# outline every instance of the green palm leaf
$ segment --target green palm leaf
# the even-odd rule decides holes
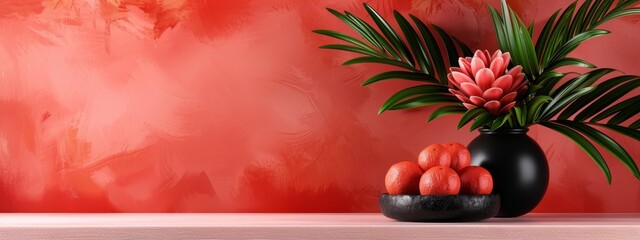
[[[387,71],[389,72],[384,72],[371,77],[362,83],[361,86],[365,86],[373,83],[385,80],[396,79],[409,80],[416,81],[433,83],[437,84],[439,81],[432,76],[421,72],[396,71]]]
[[[554,27],[554,23],[557,17],[560,12],[560,10],[558,10],[551,16],[543,28],[542,32],[541,32],[535,45],[536,51],[536,55],[538,56],[539,60],[540,61],[544,51],[546,50],[546,47]]]
[[[574,119],[576,121],[585,121],[589,118],[608,107],[623,96],[636,88],[640,87],[640,80],[632,80],[621,85],[617,87],[605,94],[578,113]]]
[[[544,104],[550,103],[553,99],[554,98],[548,96],[542,95],[538,96],[536,96],[530,103],[529,105],[527,119],[527,123],[529,123],[536,122],[540,115],[542,111]]]
[[[537,78],[537,84],[533,85],[529,92],[532,94],[541,95],[550,95],[552,91],[553,91],[555,87],[567,74],[559,72],[553,71],[546,71]]]
[[[509,8],[504,0],[501,2],[502,14],[500,14],[491,5],[489,8],[493,20],[496,33],[499,41],[500,49],[506,52],[510,52],[512,60],[515,65],[522,65],[524,72],[530,77],[539,75],[538,60],[533,43],[532,38],[527,28],[515,12]]]
[[[373,32],[369,31],[372,30],[371,26],[365,23],[352,15],[347,13],[343,14],[333,9],[327,8],[328,11],[342,21],[370,43],[382,51],[380,52],[386,53],[388,48],[390,47],[386,41],[382,41],[382,37],[374,31]],[[395,59],[399,59],[399,57],[395,51],[390,52],[394,57]],[[350,40],[344,40],[348,42]],[[385,45],[382,43],[385,42]]]
[[[639,76],[625,75],[609,79],[605,81],[598,85],[595,90],[577,99],[560,114],[558,118],[561,119],[567,119],[576,113],[588,104],[593,102],[599,97],[616,86],[631,80],[638,79]]]
[[[428,122],[447,115],[454,114],[462,114],[466,112],[468,110],[464,107],[459,105],[455,105],[451,106],[444,106],[434,110],[428,119]]]
[[[530,85],[527,94],[518,99],[518,103],[507,115],[498,116],[492,115],[482,108],[466,109],[448,90],[448,68],[456,65],[459,57],[473,55],[471,49],[455,37],[436,25],[428,25],[413,15],[409,15],[411,22],[397,11],[393,13],[398,29],[368,5],[363,4],[374,25],[348,12],[341,13],[332,9],[327,10],[356,32],[356,37],[330,30],[316,30],[315,33],[340,40],[342,44],[328,44],[320,48],[351,52],[363,55],[347,61],[343,65],[374,63],[392,66],[400,69],[388,70],[370,77],[362,83],[363,86],[382,81],[394,79],[417,81],[427,84],[403,89],[390,97],[380,108],[380,112],[441,104],[429,116],[428,121],[451,114],[463,114],[458,126],[458,130],[472,122],[470,130],[485,127],[495,130],[504,127],[519,128],[540,124],[568,137],[582,148],[601,169],[610,184],[611,176],[607,164],[592,142],[601,146],[622,162],[640,179],[640,172],[626,150],[610,137],[592,126],[611,130],[640,141],[640,119],[635,120],[640,111],[636,106],[640,96],[626,96],[640,86],[640,77],[627,75],[601,80],[614,71],[613,69],[599,68],[587,61],[569,55],[585,41],[611,33],[605,29],[597,29],[604,23],[617,18],[640,13],[640,8],[631,7],[640,0],[594,0],[576,1],[563,10],[556,11],[545,23],[535,43],[533,42],[534,24],[525,25],[522,19],[502,0],[500,7],[501,11],[489,6],[500,49],[511,53],[512,65],[521,65]],[[568,66],[594,69],[585,73],[576,73],[561,71]],[[627,126],[621,126],[626,121],[633,121]],[[567,81],[563,81],[568,75],[574,76]],[[627,99],[617,103],[617,99]],[[557,120],[551,120],[558,114]]]
[[[458,58],[463,56],[465,56],[458,53],[455,44],[449,34],[447,33],[441,28],[436,25],[432,25],[432,26],[436,31],[440,37],[447,51],[447,55],[449,60],[449,66],[453,66],[457,64],[457,62]],[[441,82],[442,84],[446,84],[447,83],[447,79],[445,78],[441,78]]]
[[[536,46],[544,49],[541,55],[537,57],[541,60],[541,69],[545,70],[547,65],[548,67],[551,59],[556,53],[559,47],[563,45],[567,37],[567,32],[570,27],[571,23],[571,17],[573,14],[576,7],[577,2],[575,2],[565,9],[558,19],[551,32],[549,37],[546,42],[542,43],[544,46]]]
[[[471,132],[492,122],[496,119],[496,116],[487,112],[483,112],[485,113],[481,113],[477,118],[476,116],[475,120],[468,131]]]
[[[509,112],[508,114],[499,117],[494,120],[490,128],[491,131],[494,131],[500,128],[506,124],[511,117],[512,113],[513,112]]]
[[[528,109],[524,106],[517,106],[513,108],[515,114],[516,120],[516,121],[519,125],[517,126],[522,127],[526,126],[527,110]]]
[[[493,7],[489,6],[499,44],[502,50],[511,52],[514,64],[521,65],[532,83],[537,84],[542,80],[552,78],[548,76],[542,79],[538,78],[549,71],[565,66],[574,66],[594,68],[595,66],[581,59],[567,57],[571,52],[584,42],[596,37],[608,34],[608,30],[595,29],[606,22],[616,18],[633,14],[640,14],[640,8],[627,8],[639,0],[622,1],[612,8],[614,0],[586,1],[581,4],[576,1],[562,11],[556,11],[545,24],[534,48],[529,45],[531,36],[525,28],[520,19],[506,4],[504,0],[500,3],[502,7],[502,16]],[[538,87],[534,90],[549,90],[551,89]]]
[[[559,87],[555,90],[551,92],[551,96],[555,99],[560,99],[567,95],[585,87],[591,86],[592,85],[603,76],[616,70],[605,68],[597,69],[581,75],[565,83]]]
[[[461,103],[448,90],[447,68],[455,64],[462,54],[471,52],[469,47],[447,33],[442,29],[434,25],[429,26],[414,16],[410,16],[414,23],[415,27],[401,14],[394,10],[394,16],[400,31],[394,30],[386,19],[385,19],[369,5],[364,4],[365,9],[375,24],[376,29],[365,21],[348,12],[341,13],[332,9],[327,9],[330,13],[337,17],[356,32],[368,43],[342,33],[329,30],[316,30],[315,33],[341,40],[349,45],[331,44],[320,47],[324,48],[359,53],[364,55],[346,61],[343,65],[370,63],[382,64],[401,68],[407,71],[396,70],[384,72],[371,77],[362,83],[363,86],[386,80],[395,79],[418,81],[436,84],[419,86],[400,91],[384,103],[379,112],[393,110],[419,107],[444,103]],[[440,49],[440,44],[445,48],[447,53],[445,57]],[[460,111],[449,111],[445,113],[460,113]],[[404,38],[400,36],[399,31],[403,34]],[[438,89],[437,93],[432,89]]]
[[[412,108],[422,107],[432,105],[447,103],[459,103],[458,99],[450,95],[441,95],[430,94],[428,95],[424,95],[409,99],[402,102],[396,104],[389,108],[389,110],[398,110]]]
[[[377,54],[377,51],[368,45],[361,41],[355,38],[339,32],[330,30],[315,30],[312,32],[319,34],[345,41],[354,45],[358,47],[372,52],[376,52]]]
[[[439,80],[446,79],[447,72],[444,58],[441,51],[436,39],[434,35],[427,25],[425,24],[416,17],[412,15],[409,15],[418,29],[421,35],[428,50],[429,56],[433,61],[434,68],[437,73]]]
[[[631,170],[636,178],[640,179],[640,171],[635,163],[627,151],[614,140],[608,136],[596,129],[583,123],[571,121],[563,120],[556,121],[563,125],[570,127],[584,135],[588,137],[592,140],[597,143],[619,159],[621,161]]]
[[[442,100],[442,102],[451,102],[448,100],[457,99],[447,94],[449,93],[447,87],[436,85],[420,85],[408,88],[407,88],[398,92],[389,98],[382,106],[379,110],[379,114],[385,111],[393,108],[394,110],[399,109],[403,109],[407,107],[400,107],[402,106],[411,104],[408,102],[403,102],[404,105],[399,104],[399,102],[410,97],[418,95],[424,95],[423,97],[429,96],[430,98],[422,98],[422,101],[428,101],[435,104],[437,100]],[[417,104],[416,101],[410,103],[413,104]]]
[[[587,124],[594,125],[610,129],[615,131],[619,133],[635,139],[636,140],[640,141],[640,130],[637,130],[630,127],[625,127],[617,125],[607,124],[589,123]]]
[[[414,67],[404,62],[397,60],[385,58],[375,57],[359,57],[347,61],[342,64],[346,66],[349,65],[365,63],[376,63],[394,66],[402,68],[409,70],[415,71]]]
[[[592,118],[589,122],[597,122],[618,113],[615,117],[610,120],[609,124],[619,125],[623,121],[627,119],[640,111],[640,108],[636,107],[640,101],[640,96],[636,96],[631,98],[630,98],[612,106],[608,108],[604,111]],[[624,112],[626,114],[619,115]],[[628,114],[632,114],[629,117]],[[622,117],[628,116],[627,118]]]
[[[422,72],[429,74],[433,73],[433,68],[432,66],[425,48],[421,43],[416,31],[410,24],[401,14],[394,10],[394,16],[400,27],[406,37],[406,39],[409,43],[412,52],[414,52],[415,57]]]
[[[584,60],[575,58],[571,58],[565,57],[567,58],[563,58],[556,61],[554,61],[553,65],[552,65],[546,69],[549,70],[553,70],[561,67],[568,66],[576,66],[588,68],[596,68],[596,66]]]
[[[585,87],[565,97],[561,97],[555,98],[551,101],[543,111],[540,118],[544,121],[548,121],[550,119],[554,116],[566,106],[578,98],[587,94],[595,89],[595,87]]]
[[[460,121],[457,127],[457,129],[459,129],[463,127],[471,121],[477,117],[483,114],[485,114],[483,115],[489,114],[485,109],[481,108],[474,108],[470,110],[466,112],[465,112]]]
[[[577,48],[580,44],[590,39],[600,36],[605,35],[611,33],[606,30],[599,30],[595,29],[597,30],[592,30],[580,33],[565,43],[552,55],[551,59],[548,64],[549,66],[553,66],[557,65],[559,60],[564,58],[571,52]],[[580,62],[575,62],[580,64],[576,66],[579,66],[583,64]]]
[[[619,113],[618,113],[614,116],[608,121],[608,124],[614,125],[618,125],[624,122],[632,117],[636,115],[640,112],[640,108],[638,106],[637,108],[639,101],[640,103],[640,96],[636,96],[636,97],[629,99],[625,101],[621,102],[621,104],[625,104],[626,102],[626,105],[622,107]],[[619,105],[614,106],[615,107]]]
[[[574,17],[574,19],[585,19],[585,15],[587,14],[587,10],[591,7],[592,0],[588,0],[583,4],[581,6]],[[585,23],[584,21],[574,21],[576,20],[572,21],[570,26],[569,29],[569,34],[573,35],[578,34],[578,31],[582,30]],[[594,14],[593,13],[589,16],[593,16]]]
[[[615,12],[608,15],[602,19],[598,22],[595,24],[599,25],[603,23],[614,19],[617,18],[629,15],[638,14],[640,14],[640,8],[633,8],[629,9],[626,9],[618,11]]]
[[[330,45],[325,45],[320,47],[320,48],[325,49],[329,49],[347,51],[351,52],[358,53],[374,57],[382,57],[384,56],[374,51],[369,50],[364,48],[354,46],[337,44],[328,44]]]
[[[546,127],[559,133],[567,137],[577,144],[583,151],[585,151],[604,173],[608,183],[611,184],[611,174],[607,164],[602,156],[598,150],[584,137],[575,131],[569,128],[555,123],[549,122],[545,122],[540,124]]]
[[[397,51],[402,57],[409,65],[414,66],[414,61],[412,55],[403,41],[402,41],[397,33],[391,27],[384,18],[379,15],[374,9],[365,3],[364,6],[367,11],[378,27],[384,35],[388,41],[392,44]]]

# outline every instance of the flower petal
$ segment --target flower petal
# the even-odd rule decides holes
[[[467,75],[469,75],[469,72],[464,68],[454,67],[450,67],[450,71],[453,72],[455,71],[463,73]]]
[[[501,51],[502,50],[499,50],[495,51],[491,58],[492,60],[498,57],[499,56],[501,57],[503,55]]]
[[[492,60],[491,56],[492,56],[489,52],[488,50],[484,50],[484,53],[485,59],[488,61],[484,63],[486,64],[484,65],[489,66],[491,64]]]
[[[480,70],[486,67],[482,59],[478,57],[474,57],[471,62],[471,72],[473,76],[475,76],[479,70]]]
[[[522,88],[527,88],[526,84],[528,83],[526,81],[522,81],[517,85],[513,84],[509,92],[520,92]]]
[[[508,66],[510,62],[511,58],[510,53],[508,52],[504,52],[506,53],[502,54],[502,57],[504,61],[505,66]]]
[[[450,88],[449,91],[449,92],[453,94],[457,94],[464,95],[461,91],[454,89]]]
[[[479,70],[475,76],[475,81],[482,91],[485,91],[492,86],[492,85],[495,80],[495,76],[491,70],[487,68],[482,68],[484,69]]]
[[[499,100],[503,97],[503,91],[501,88],[493,87],[485,91],[482,96],[486,101]]]
[[[471,103],[472,103],[477,106],[483,106],[486,102],[483,98],[476,96],[471,96],[469,99]]]
[[[511,75],[504,75],[500,77],[493,82],[492,87],[497,87],[502,89],[505,93],[510,91],[512,87],[513,81],[513,79]]]
[[[473,103],[470,99],[462,95],[458,94],[454,94],[454,96],[458,98],[462,103]]]
[[[517,92],[512,92],[508,94],[507,94],[500,99],[501,106],[502,105],[506,105],[511,103],[514,102],[518,94]]]
[[[484,66],[489,66],[489,62],[487,58],[484,53],[480,50],[477,50],[475,53],[473,58],[475,59],[477,58],[481,60],[483,62]]]
[[[472,109],[477,107],[477,106],[467,103],[463,103],[463,106],[467,108],[468,109]]]
[[[501,68],[504,66],[503,62],[504,64],[503,58],[499,57],[498,57],[491,62],[490,68],[491,70],[494,74],[494,76],[500,76],[504,74],[504,70]]]
[[[515,106],[516,102],[512,102],[508,104],[503,107],[502,108],[499,112],[498,114],[501,115],[508,113],[511,109]]]
[[[512,86],[517,86],[523,83],[524,77],[525,79],[525,75],[524,73],[520,73],[518,74],[514,77]]]
[[[471,70],[470,61],[468,61],[464,58],[460,57],[458,60],[458,61],[460,68],[466,70],[464,71],[467,75],[471,75]]]
[[[465,102],[470,103],[472,102],[465,94],[460,91],[453,89],[449,89],[450,92],[455,96],[462,102],[464,103]]]
[[[452,86],[456,88],[456,89],[460,89],[460,88],[459,84],[455,81],[452,75],[452,73],[448,73],[450,74],[447,74],[447,78],[449,83],[449,85],[453,85],[448,87],[452,88]]]
[[[468,96],[482,96],[483,93],[481,89],[474,83],[465,82],[460,85],[462,87],[460,88],[463,93]]]
[[[516,78],[518,74],[522,73],[522,68],[519,64],[518,66],[516,66],[510,69],[507,73],[507,74],[511,75],[514,79]]]
[[[496,115],[499,113],[500,107],[501,106],[499,101],[495,100],[491,101],[490,101],[484,104],[484,108],[490,113],[494,115]]]
[[[466,82],[470,83],[474,83],[474,81],[467,75],[463,73],[459,72],[452,72],[451,75],[454,81],[459,85]]]
[[[526,94],[527,89],[528,91],[528,86],[526,85],[522,86],[524,87],[519,88],[518,93],[519,96],[521,96],[525,94]]]

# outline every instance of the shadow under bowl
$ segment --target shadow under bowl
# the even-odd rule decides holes
[[[497,195],[461,195],[439,196],[407,195],[401,195],[381,194],[379,200],[379,206],[384,216],[401,221],[420,222],[463,222],[478,221],[490,218],[496,216],[499,210],[500,204],[500,197]]]

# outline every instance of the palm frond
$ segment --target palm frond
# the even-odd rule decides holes
[[[540,74],[558,67],[558,65],[569,65],[585,67],[593,67],[580,61],[566,62],[565,57],[584,42],[596,37],[605,35],[610,33],[609,31],[596,28],[609,21],[621,17],[634,14],[640,14],[640,8],[628,8],[632,5],[638,2],[638,0],[620,1],[613,7],[614,0],[588,0],[579,4],[575,1],[563,11],[559,18],[557,17],[560,11],[557,12],[548,19],[540,35],[536,44],[536,53],[540,62]]]
[[[360,86],[365,86],[373,83],[385,80],[396,79],[409,80],[413,81],[426,82],[435,84],[439,84],[439,80],[430,75],[421,72],[399,71],[387,71],[389,72],[384,72],[371,77],[363,82]]]
[[[611,183],[611,173],[606,162],[600,153],[591,142],[590,142],[583,136],[581,134],[570,128],[553,122],[544,122],[540,124],[565,136],[572,140],[575,143],[584,151],[589,155],[591,159],[595,162],[605,175],[606,179],[609,184]]]
[[[398,34],[391,27],[383,17],[378,14],[375,10],[365,3],[364,6],[367,11],[377,26],[379,30],[383,33],[386,38],[394,47],[401,56],[406,63],[414,67],[414,60],[411,53],[404,42],[400,38]]]
[[[636,107],[640,102],[640,96],[636,96],[625,100],[608,108],[592,118],[591,118],[590,122],[598,122],[615,114],[616,114],[607,124],[618,125],[639,112],[640,108]]]
[[[398,92],[389,98],[382,106],[379,110],[379,114],[387,110],[392,109],[403,109],[418,103],[418,99],[410,102],[402,101],[408,98],[420,95],[423,98],[419,98],[421,102],[426,104],[427,103],[440,103],[436,101],[446,102],[450,102],[454,103],[458,101],[457,99],[449,94],[447,87],[436,85],[421,85],[407,88]]]
[[[428,119],[428,122],[447,115],[454,114],[464,114],[467,110],[466,108],[460,105],[454,105],[452,106],[444,106],[434,110]]]
[[[605,124],[592,123],[588,123],[588,124],[597,126],[613,130],[621,134],[625,135],[634,139],[640,141],[640,130],[634,129],[630,127],[626,127],[617,125]]]
[[[489,113],[484,109],[482,108],[474,108],[470,110],[465,112],[462,117],[458,124],[457,128],[460,129],[466,125],[474,119],[480,116],[481,115],[485,115]]]
[[[328,11],[356,32],[358,37],[330,30],[317,30],[313,32],[342,41],[340,44],[328,44],[320,48],[356,53],[361,55],[345,62],[344,65],[368,63],[385,64],[399,69],[389,70],[370,77],[363,82],[362,86],[393,79],[416,81],[422,84],[404,89],[391,96],[381,107],[379,112],[435,105],[441,105],[430,114],[428,121],[452,114],[462,114],[458,129],[471,123],[470,131],[483,127],[493,130],[505,127],[512,128],[523,128],[539,124],[568,137],[587,153],[603,172],[608,182],[611,183],[611,174],[606,162],[594,144],[599,145],[628,167],[635,176],[640,179],[640,171],[626,150],[611,137],[598,129],[607,129],[640,141],[640,107],[635,106],[640,100],[640,96],[627,96],[640,86],[640,76],[627,75],[608,77],[616,70],[598,67],[588,61],[568,56],[583,43],[593,38],[610,34],[606,29],[598,29],[603,23],[621,17],[640,13],[640,8],[631,7],[640,0],[594,0],[576,1],[563,10],[556,11],[544,25],[535,43],[533,42],[534,24],[525,25],[522,19],[502,0],[499,11],[489,5],[500,49],[510,53],[513,65],[521,65],[530,85],[527,92],[509,112],[501,116],[492,115],[484,108],[467,109],[449,90],[447,76],[449,67],[457,65],[459,57],[473,55],[471,49],[455,37],[436,25],[428,25],[413,15],[409,15],[410,20],[397,11],[392,14],[400,30],[394,29],[389,22],[368,5],[363,4],[374,25],[348,12]],[[562,72],[563,67],[574,66],[591,69],[587,73]]]
[[[612,154],[625,165],[630,169],[636,178],[640,179],[640,171],[635,163],[631,157],[625,149],[618,143],[610,137],[598,130],[584,123],[580,122],[564,120],[559,120],[555,122],[571,128],[587,137],[599,145]]]
[[[454,113],[460,113],[459,102],[448,90],[447,69],[457,63],[459,57],[470,52],[470,48],[438,26],[426,24],[414,16],[410,15],[413,25],[400,12],[394,11],[394,17],[399,27],[400,32],[392,28],[389,22],[370,6],[365,3],[364,7],[375,24],[375,28],[364,20],[348,12],[341,13],[332,9],[327,10],[341,20],[363,38],[357,39],[346,34],[330,30],[317,30],[313,32],[343,41],[346,44],[331,44],[320,47],[326,49],[346,51],[364,55],[346,61],[343,65],[370,63],[382,64],[404,69],[384,72],[371,77],[364,81],[362,85],[367,85],[385,80],[396,79],[418,81],[426,84],[402,90],[389,98],[382,106],[379,112],[441,104],[451,107],[441,111],[438,115]],[[446,49],[446,54],[442,53],[441,48]]]
[[[587,105],[591,103],[608,91],[614,87],[631,80],[638,79],[638,76],[628,75],[623,75],[625,76],[620,76],[609,79],[597,85],[595,90],[577,99],[570,105],[559,115],[558,119],[566,120],[582,109]]]
[[[522,22],[518,15],[506,5],[506,1],[501,1],[502,14],[492,7],[488,6],[492,16],[499,45],[502,50],[511,52],[514,65],[522,65],[527,77],[535,85],[546,78],[539,78],[547,72],[566,66],[575,66],[591,68],[595,68],[594,65],[580,59],[566,57],[583,43],[593,38],[609,34],[607,30],[596,28],[606,22],[621,17],[634,14],[640,14],[640,8],[628,8],[639,0],[621,1],[613,7],[614,0],[588,0],[579,4],[577,0],[562,11],[556,11],[545,24],[534,46],[533,44],[531,32]]]
[[[389,110],[399,110],[404,109],[421,107],[433,105],[446,103],[451,104],[455,104],[459,102],[459,100],[453,96],[445,94],[424,94],[417,97],[413,98],[394,104]]]
[[[591,99],[590,104],[576,115],[573,120],[578,121],[585,121],[611,106],[615,101],[621,98],[626,94],[639,87],[640,87],[640,81],[637,77],[627,82],[616,87],[611,87],[610,91],[606,93],[599,96],[593,96]]]
[[[504,0],[501,2],[502,14],[498,13],[496,9],[489,5],[489,9],[494,23],[495,30],[497,34],[501,51],[510,52],[513,64],[522,66],[524,71],[529,78],[539,75],[538,58],[536,54],[532,39],[528,29],[517,14],[513,10],[509,8]]]

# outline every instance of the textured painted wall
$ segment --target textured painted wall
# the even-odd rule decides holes
[[[427,109],[375,114],[385,97],[412,83],[391,82],[364,88],[358,87],[361,80],[381,70],[376,65],[343,67],[339,64],[355,55],[321,49],[317,46],[335,41],[310,32],[320,28],[349,30],[323,8],[347,10],[363,16],[361,1],[333,0],[38,0],[0,0],[0,211],[145,212],[366,212],[377,211],[377,195],[384,190],[383,179],[387,168],[394,162],[414,159],[421,148],[433,142],[459,141],[467,143],[478,134],[455,130],[456,116],[445,117],[426,126]],[[640,184],[627,169],[608,155],[614,178],[611,187],[590,159],[569,141],[544,129],[534,127],[530,133],[548,153],[551,169],[551,186],[537,212],[640,212]],[[372,0],[366,1],[388,17],[392,9],[430,19],[474,47],[494,50],[496,46],[484,0]],[[628,17],[606,25],[615,33],[581,46],[575,55],[585,58],[602,67],[615,67],[629,74],[640,74],[638,43],[640,39],[640,18]],[[568,5],[569,1],[543,0],[523,0],[510,2],[522,16],[539,24],[556,9]],[[621,142],[636,160],[640,160],[640,148],[637,141],[621,137]]]

